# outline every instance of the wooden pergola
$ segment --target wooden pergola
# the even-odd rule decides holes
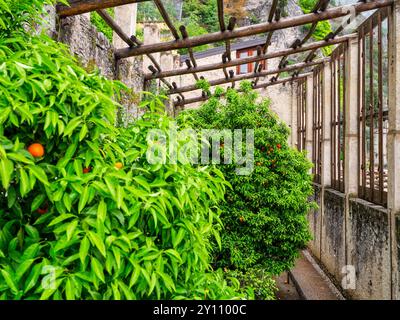
[[[219,79],[209,81],[211,86],[232,83],[247,79],[252,79],[253,89],[260,89],[273,85],[302,80],[310,73],[300,73],[303,69],[319,65],[328,61],[331,57],[315,60],[317,50],[324,47],[341,44],[357,36],[357,34],[339,36],[343,26],[328,35],[321,41],[308,42],[317,26],[318,22],[347,16],[351,13],[359,14],[363,12],[378,9],[392,5],[393,0],[361,1],[350,6],[341,6],[328,8],[330,0],[319,0],[310,13],[292,17],[282,17],[278,5],[279,0],[273,0],[268,16],[267,22],[248,26],[235,28],[236,22],[235,17],[231,17],[227,25],[225,24],[224,5],[223,0],[217,0],[219,25],[219,31],[203,35],[190,37],[184,25],[182,25],[177,29],[168,14],[161,0],[153,0],[165,23],[168,27],[174,40],[144,45],[135,36],[126,34],[104,9],[129,4],[152,0],[69,0],[70,6],[57,5],[57,12],[60,17],[66,17],[96,11],[122,40],[127,44],[126,48],[116,50],[115,54],[117,59],[121,59],[145,54],[153,64],[149,66],[150,73],[145,74],[145,82],[155,79],[160,79],[168,89],[168,95],[178,95],[173,106],[181,106],[195,102],[204,101],[210,97],[203,93],[200,97],[185,99],[183,93],[198,90],[196,83],[189,85],[178,87],[175,82],[171,83],[166,79],[169,77],[192,74],[195,81],[199,80],[198,73],[214,70],[222,69],[224,75]],[[309,23],[311,26],[307,34],[301,39],[296,39],[290,47],[277,51],[268,51],[274,31],[287,28],[302,26]],[[232,59],[231,40],[262,34],[266,34],[265,44],[257,47],[257,55],[244,58]],[[222,55],[221,62],[203,65],[198,65],[193,52],[194,47],[223,41],[225,45],[225,51]],[[170,70],[163,70],[152,54],[178,49],[188,49],[188,58],[185,62],[186,68]],[[255,63],[255,67],[253,72],[236,76],[232,71],[228,73],[227,68],[249,63]],[[277,69],[261,71],[260,61],[279,57],[281,59]],[[309,52],[304,61],[292,65],[288,65],[288,56],[301,52]],[[276,74],[267,82],[259,83],[260,77]],[[278,79],[283,72],[292,72],[290,77]]]

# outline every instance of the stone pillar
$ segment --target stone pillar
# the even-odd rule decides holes
[[[155,23],[146,23],[143,25],[144,43],[145,44],[157,43],[160,42],[160,30],[157,24]],[[144,72],[147,73],[149,72],[148,66],[152,64],[150,60],[149,60],[147,56],[144,56],[143,64]],[[153,53],[152,55],[159,64],[160,62],[160,53]]]
[[[345,104],[345,135],[344,140],[345,144],[344,151],[344,156],[345,160],[344,167],[344,174],[345,194],[352,197],[356,197],[358,192],[358,174],[359,170],[358,165],[358,90],[358,38],[349,40],[348,45],[346,67],[346,83],[344,84],[346,89]]]
[[[324,63],[323,74],[323,110],[322,147],[322,159],[321,186],[331,186],[331,69],[330,62]]]
[[[395,0],[393,7],[393,12],[388,16],[389,22],[389,78],[388,82],[389,90],[388,96],[389,104],[389,129],[387,141],[388,175],[388,209],[390,216],[392,233],[391,231],[392,273],[392,299],[400,299],[400,288],[399,277],[400,263],[398,255],[399,232],[398,232],[400,221],[399,215],[400,213],[400,0]]]
[[[143,28],[144,40],[144,44],[148,44],[161,42],[160,41],[160,30],[157,24],[155,23],[144,23]],[[149,87],[145,90],[155,91],[158,92],[160,84],[160,80],[153,80],[150,82],[148,82]],[[150,72],[148,68],[152,63],[148,57],[147,56],[143,56],[143,72],[146,73]],[[160,63],[161,57],[160,58],[160,53],[153,53],[152,55],[157,62]]]
[[[294,82],[292,86],[291,95],[292,96],[291,103],[291,139],[290,143],[292,147],[297,148],[297,122],[298,104],[297,106],[298,100],[297,94],[298,92],[298,82]]]
[[[136,28],[137,8],[137,4],[135,3],[133,4],[129,4],[115,7],[115,15],[114,19],[118,26],[120,26],[123,31],[129,36],[136,34]],[[127,47],[128,46],[114,31],[113,36],[113,43],[114,47],[118,49]]]
[[[312,162],[312,134],[313,134],[312,130],[313,120],[312,116],[313,106],[313,75],[309,75],[307,78],[306,108],[306,139],[305,148],[307,152],[308,157]],[[310,172],[312,171],[310,168]]]
[[[141,111],[137,107],[140,100],[140,93],[143,89],[142,58],[140,57],[131,57],[129,58],[121,59],[117,61],[117,78],[123,82],[132,89],[132,95],[124,95],[121,102],[125,107],[124,111],[120,113],[119,120],[125,125],[126,125],[141,115]],[[114,20],[127,36],[131,36],[136,34],[137,4],[128,4],[126,5],[114,7]],[[129,46],[114,32],[113,35],[113,45],[115,49],[125,48]]]

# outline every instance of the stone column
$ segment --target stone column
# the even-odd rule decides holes
[[[129,4],[115,7],[115,15],[114,20],[128,36],[135,35],[136,33],[137,6],[135,2],[134,4]],[[113,36],[113,43],[114,47],[118,49],[127,47],[128,46],[114,31]]]
[[[126,125],[141,115],[141,111],[137,107],[138,103],[140,100],[140,93],[143,89],[142,58],[140,57],[129,57],[131,58],[121,59],[117,61],[116,78],[123,82],[132,89],[132,95],[123,96],[121,103],[125,106],[124,112],[119,115],[121,121]],[[114,7],[114,20],[127,36],[131,36],[136,34],[137,4],[128,4],[126,5]],[[115,49],[125,48],[129,46],[114,32],[113,35],[113,45]]]
[[[389,129],[387,141],[388,177],[388,210],[390,215],[391,225],[391,241],[392,261],[392,299],[400,299],[399,282],[399,261],[397,245],[400,240],[398,231],[400,222],[399,214],[400,212],[400,0],[395,0],[393,7],[393,12],[388,16],[389,22],[389,77],[388,81],[389,89],[388,97],[389,103]]]
[[[321,186],[331,186],[331,69],[330,62],[324,63],[323,84],[323,110],[322,147],[322,159]]]
[[[292,86],[291,95],[292,96],[291,103],[291,137],[290,142],[292,147],[296,148],[297,146],[297,121],[298,105],[297,107],[298,99],[297,95],[298,89],[298,82],[294,82]]]
[[[349,40],[348,45],[346,67],[346,83],[344,84],[346,89],[345,104],[345,113],[344,115],[345,119],[344,156],[345,160],[344,167],[344,173],[345,195],[352,197],[356,197],[358,192],[358,174],[359,170],[358,165],[358,103],[358,69],[358,38]]]
[[[155,23],[144,23],[143,28],[144,40],[144,44],[148,44],[161,42],[160,41],[160,30],[157,24]],[[148,68],[152,63],[148,57],[147,56],[143,56],[143,72],[146,73],[150,72]],[[150,87],[146,90],[156,91],[158,92],[160,84],[160,80],[154,80],[150,82],[149,81]],[[153,53],[152,55],[157,62],[160,63],[160,53]]]
[[[307,152],[308,157],[312,162],[312,134],[313,134],[312,130],[313,120],[312,116],[313,106],[313,75],[309,75],[307,78],[307,82],[306,107],[306,139],[305,148]],[[312,171],[310,168],[310,172]]]
[[[144,44],[148,44],[161,42],[160,41],[160,30],[157,24],[155,23],[144,23],[143,28],[144,40]],[[150,60],[145,55],[144,57],[144,62],[143,64],[144,72],[147,73],[149,72],[148,66],[152,64]],[[153,53],[152,55],[155,59],[156,61],[160,63],[160,53]]]

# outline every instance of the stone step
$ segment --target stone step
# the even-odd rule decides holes
[[[341,294],[334,286],[320,268],[307,250],[303,250],[300,257],[296,262],[295,267],[290,270],[289,275],[302,299],[307,300],[345,300]]]

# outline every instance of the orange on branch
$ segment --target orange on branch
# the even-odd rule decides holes
[[[33,157],[38,158],[44,156],[44,152],[45,153],[43,145],[42,145],[39,143],[33,143],[28,147],[28,151]]]
[[[116,162],[114,166],[116,167],[114,168],[121,169],[125,166],[120,162],[117,162],[117,164]]]

